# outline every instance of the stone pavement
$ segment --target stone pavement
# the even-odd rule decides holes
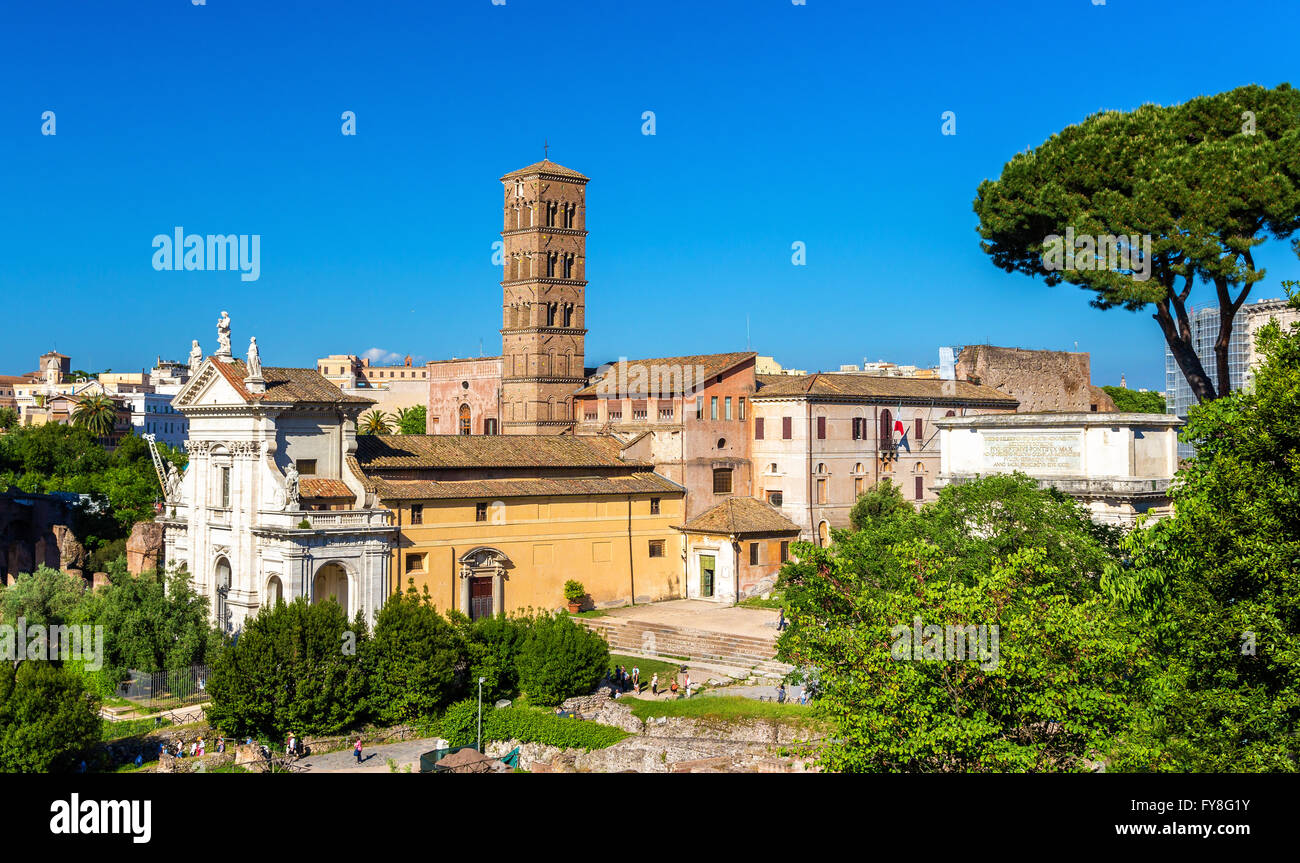
[[[702,600],[671,600],[656,603],[605,609],[606,616],[640,621],[670,626],[774,640],[777,635],[777,624],[779,612],[775,610],[738,607]]]
[[[420,755],[435,748],[436,738],[426,738],[370,747],[363,746],[362,763],[357,765],[352,748],[321,754],[314,754],[301,759],[294,765],[309,773],[392,773],[387,762],[390,758],[397,763],[398,773],[405,765],[410,764],[412,773],[418,772]]]

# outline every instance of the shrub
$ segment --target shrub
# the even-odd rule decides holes
[[[520,685],[533,704],[554,705],[573,695],[585,694],[594,689],[605,675],[608,665],[608,651],[605,641],[598,635],[573,622],[566,614],[540,616],[534,620],[525,638],[517,663]]]
[[[465,699],[454,703],[446,710],[440,722],[439,735],[448,741],[450,747],[468,746],[477,742],[478,703],[476,699]],[[485,703],[483,707],[483,720],[486,727],[493,709],[491,704]]]
[[[262,736],[279,741],[290,729],[300,733],[337,733],[364,719],[369,702],[365,658],[369,655],[367,626],[360,614],[350,623],[336,601],[310,604],[301,596],[290,603],[263,606],[234,643],[223,650],[214,665],[207,685],[212,701],[206,713],[210,722],[228,734]],[[356,650],[344,650],[350,644],[356,644]]]
[[[0,662],[0,772],[49,772],[72,769],[79,755],[100,740],[101,728],[97,702],[87,694],[78,678],[58,665],[41,661],[23,661],[15,668],[12,662]]]
[[[526,707],[509,707],[484,715],[484,739],[494,741],[509,740],[585,750],[605,748],[618,742],[627,736],[626,732],[614,727],[568,717],[563,717]]]
[[[470,694],[477,696],[476,684],[480,677],[484,678],[483,697],[485,701],[514,697],[518,690],[517,659],[531,622],[528,618],[508,618],[504,614],[488,618],[483,618],[465,627],[470,666],[468,678]]]
[[[580,602],[585,598],[586,594],[584,586],[579,582],[575,580],[568,580],[565,584],[563,590],[565,598],[568,602]]]
[[[465,646],[459,634],[437,611],[427,596],[421,597],[411,589],[389,599],[378,614],[373,637],[369,642],[370,660],[368,664],[372,670],[371,693],[375,714],[387,723],[403,723],[431,715],[452,700],[465,667]]]

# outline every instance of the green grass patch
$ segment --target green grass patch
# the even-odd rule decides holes
[[[106,742],[144,735],[172,725],[169,719],[141,718],[140,719],[120,720],[116,721],[106,719],[102,719],[102,740]]]
[[[672,699],[664,701],[639,699],[633,696],[619,701],[630,707],[634,715],[643,720],[663,716],[725,721],[748,720],[768,720],[807,727],[815,727],[823,724],[814,717],[810,707],[798,704],[765,702],[739,696],[719,696],[712,696]]]
[[[606,616],[606,611],[599,609],[591,609],[593,610],[582,611],[571,615],[571,616],[583,618],[596,618]]]

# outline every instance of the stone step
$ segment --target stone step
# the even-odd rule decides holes
[[[790,668],[775,661],[775,634],[772,639],[707,631],[656,623],[604,618],[576,618],[578,622],[603,637],[613,652],[665,657],[683,657],[692,661],[712,661],[718,664],[751,670],[756,676],[782,677]]]

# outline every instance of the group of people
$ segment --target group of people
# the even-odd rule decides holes
[[[800,693],[798,697],[797,703],[801,705],[808,705],[810,696],[809,687],[806,683],[800,688]],[[778,686],[775,700],[779,703],[786,703],[788,698],[784,682],[781,682]]]
[[[178,738],[173,742],[171,754],[177,758],[192,757],[203,757],[206,753],[207,742],[200,736],[189,744],[188,750],[182,738]],[[227,745],[223,737],[219,737],[215,748],[217,753],[224,753]],[[159,744],[159,756],[167,751],[167,744]]]
[[[639,678],[640,670],[637,665],[630,668],[620,665],[616,665],[611,675],[611,685],[617,690],[625,693],[631,691],[635,693],[640,693],[640,683]]]

